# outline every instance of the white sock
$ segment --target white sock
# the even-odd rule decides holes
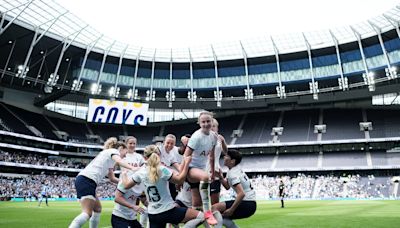
[[[140,214],[140,224],[143,226],[141,227],[147,228],[148,220],[148,215],[145,211],[144,213]]]
[[[222,228],[223,222],[223,218],[220,212],[219,211],[215,211],[213,212],[215,219],[216,219],[218,223],[213,227],[215,228]]]
[[[234,222],[233,220],[227,218],[223,218],[223,224],[224,224],[226,228],[239,228]]]
[[[73,221],[71,223],[69,227],[70,228],[79,228],[83,226],[87,221],[90,217],[87,213],[83,212],[82,213],[75,217]]]
[[[207,182],[200,181],[200,187],[199,185],[200,195],[202,200],[203,206],[203,211],[206,212],[210,210],[209,195],[209,183]]]
[[[211,228],[207,221],[205,221],[202,223],[205,228]]]
[[[89,227],[92,228],[97,228],[100,221],[100,219],[101,211],[100,213],[98,212],[93,212],[93,213],[89,221]]]
[[[196,228],[198,224],[199,225],[203,220],[204,222],[204,214],[201,212],[199,212],[196,218],[188,221],[185,223],[184,228]]]

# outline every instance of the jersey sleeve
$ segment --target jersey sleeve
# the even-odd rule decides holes
[[[173,173],[173,172],[166,167],[165,166],[161,166],[160,168],[161,172],[161,179],[168,180],[172,177]]]
[[[141,169],[139,170],[133,174],[131,178],[132,178],[132,180],[136,183],[141,183],[142,181],[142,170],[144,169]]]
[[[110,157],[112,157],[114,155],[118,155],[119,156],[120,155],[118,150],[116,149],[109,149],[111,150],[107,151],[108,152]]]
[[[189,141],[187,145],[189,147],[193,150],[197,149],[199,140],[198,138],[198,134],[196,134],[197,132],[189,139]]]
[[[171,157],[171,165],[175,163],[178,163],[177,158],[177,154],[179,153],[178,151],[178,147],[174,147],[171,152],[173,153]]]
[[[141,156],[140,155],[139,166],[143,166],[143,165],[145,162],[144,158],[145,157]]]
[[[233,171],[234,172],[229,172],[229,175],[227,176],[228,182],[230,186],[234,186],[240,183],[240,175],[239,177],[238,173],[236,173]]]
[[[117,186],[117,190],[123,193],[126,193],[127,191],[127,189],[125,189],[123,183],[122,185],[122,181],[119,181],[118,185]]]

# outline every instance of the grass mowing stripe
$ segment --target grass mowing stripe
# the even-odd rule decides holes
[[[400,227],[400,201],[353,200],[333,201],[329,201],[307,200],[303,201],[297,200],[285,201],[285,208],[280,208],[280,201],[259,201],[257,207],[257,213],[250,218],[234,221],[242,228],[275,227],[314,227],[319,228],[332,227],[372,227],[383,228]],[[0,202],[0,227],[67,227],[74,217],[80,213],[80,206],[78,202],[49,202],[50,207],[44,206],[38,207],[36,202]],[[111,214],[114,203],[111,201],[102,201],[103,210],[99,227],[110,227]],[[88,227],[87,223],[84,227]]]

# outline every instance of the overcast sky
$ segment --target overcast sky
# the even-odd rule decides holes
[[[204,0],[198,1],[188,0],[73,0],[55,0],[100,32],[119,41],[137,46],[167,48],[189,47],[227,41],[232,41],[295,32],[305,32],[354,24],[379,15],[399,4],[399,0],[283,0]]]

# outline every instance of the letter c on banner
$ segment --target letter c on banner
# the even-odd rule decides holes
[[[144,120],[144,116],[140,114],[138,115],[134,118],[134,125],[140,125],[140,123],[138,123]]]

